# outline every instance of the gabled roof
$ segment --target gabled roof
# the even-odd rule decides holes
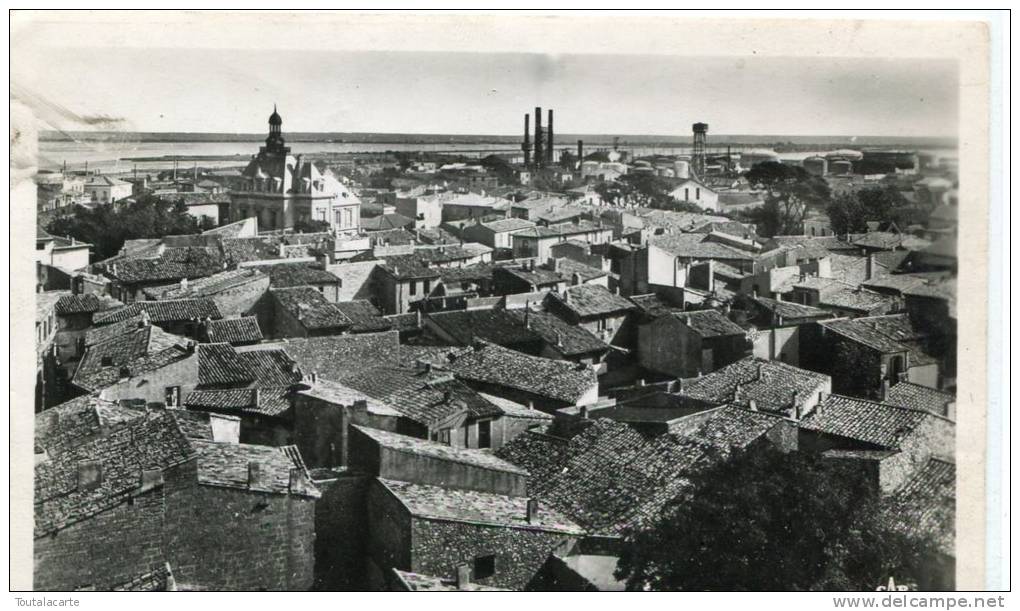
[[[804,402],[811,395],[826,390],[829,376],[799,368],[777,361],[772,361],[750,356],[700,377],[682,381],[684,396],[719,405],[730,403],[747,407],[753,399],[758,410],[795,416],[794,394],[798,402]]]
[[[558,301],[562,306],[581,318],[624,313],[635,309],[634,304],[625,298],[614,293],[604,286],[596,284],[583,284],[565,288],[561,294],[554,292],[549,294],[549,298]]]
[[[251,282],[256,282],[267,277],[256,269],[248,268],[240,268],[233,270],[224,271],[203,278],[199,278],[188,282],[186,286],[179,284],[144,288],[143,293],[149,298],[155,300],[164,300],[206,297],[228,290],[243,286]]]
[[[144,326],[147,326],[151,322],[141,313],[117,322],[101,326],[92,327],[87,330],[85,336],[85,346],[91,346],[109,340],[124,334],[132,332]]]
[[[298,362],[300,369],[307,373],[317,372],[320,376],[333,380],[339,380],[346,375],[366,369],[383,366],[398,366],[400,355],[399,334],[396,330],[387,332],[303,338],[290,338],[282,346],[286,353]]]
[[[695,233],[676,233],[650,237],[648,242],[650,246],[663,250],[672,256],[693,259],[753,260],[755,260],[754,254],[708,238],[713,234]]]
[[[355,333],[377,332],[386,331],[392,328],[392,322],[383,317],[380,311],[369,301],[364,299],[336,303],[333,305],[352,321],[351,331]]]
[[[528,329],[561,354],[567,357],[607,351],[611,347],[582,326],[571,325],[551,313],[541,311],[521,310],[514,310],[507,313],[520,325]]]
[[[651,318],[657,318],[678,311],[682,311],[682,308],[670,304],[657,295],[653,294],[633,295],[628,298],[634,303],[642,313]]]
[[[37,451],[43,450],[52,457],[77,445],[88,441],[116,425],[145,415],[145,411],[121,406],[117,403],[101,399],[91,395],[85,395],[38,413],[35,417],[35,446]]]
[[[527,518],[528,497],[518,497],[467,490],[458,490],[435,486],[380,479],[379,483],[397,499],[411,515],[420,518],[488,525],[506,528],[580,535],[583,531],[560,512],[553,509],[540,510],[535,518],[529,522]]]
[[[161,368],[191,355],[190,340],[164,332],[157,327],[149,325],[141,327],[88,347],[79,364],[72,379],[73,384],[88,391],[98,390],[116,383],[120,380]]]
[[[371,217],[362,217],[360,220],[361,229],[365,231],[375,231],[395,229],[406,227],[413,224],[415,220],[397,213],[389,213]]]
[[[290,408],[290,402],[288,398],[288,387],[265,387],[257,388],[206,390],[194,390],[186,396],[183,403],[187,408],[211,411],[243,414],[247,413],[271,417],[284,415]]]
[[[439,312],[428,314],[428,320],[437,326],[461,345],[465,346],[470,345],[478,338],[508,347],[516,347],[540,344],[542,337],[527,328],[508,312],[502,309],[476,309]]]
[[[350,327],[354,322],[332,303],[327,300],[318,290],[310,286],[296,286],[289,288],[276,288],[270,289],[269,293],[276,299],[280,306],[308,330],[335,329]]]
[[[182,248],[166,248],[161,256],[154,258],[134,258],[113,260],[99,263],[109,275],[123,283],[170,282],[185,279],[194,279],[212,275],[223,270],[225,265],[218,249],[202,247],[184,247]]]
[[[338,285],[341,279],[328,271],[303,262],[301,263],[281,263],[253,266],[257,270],[269,276],[271,288],[285,288],[318,285]]]
[[[846,338],[886,354],[904,352],[909,351],[908,347],[871,326],[857,321],[860,319],[838,319],[829,321],[818,321],[823,328],[836,333]]]
[[[375,428],[352,425],[355,429],[369,438],[382,447],[403,453],[434,458],[446,462],[457,463],[490,470],[519,475],[527,475],[526,471],[483,450],[454,447],[446,444],[395,433]]]
[[[534,222],[526,219],[514,218],[508,218],[481,223],[482,226],[496,233],[506,232],[523,230],[535,226]]]
[[[745,335],[745,330],[716,310],[696,310],[692,311],[674,311],[670,315],[692,329],[703,337],[715,337],[729,335]]]
[[[569,403],[576,403],[599,384],[594,368],[586,365],[531,356],[487,342],[479,341],[471,348],[456,352],[446,367],[461,379],[519,390]]]
[[[184,299],[157,301],[139,301],[118,309],[105,312],[97,313],[93,318],[94,324],[101,325],[123,321],[144,312],[148,315],[149,320],[154,323],[164,323],[189,321],[195,319],[218,319],[223,317],[212,299],[204,298],[198,299]]]
[[[54,311],[59,315],[66,315],[98,312],[106,308],[105,302],[97,296],[92,294],[80,294],[76,295],[66,294],[61,296],[54,306]]]
[[[381,401],[392,407],[409,419],[429,427],[442,423],[461,413],[473,418],[494,417],[502,414],[501,410],[472,389],[448,374],[436,374],[409,368],[382,367],[360,371],[344,376],[339,380],[342,384]]]
[[[576,235],[604,231],[611,231],[611,227],[604,227],[598,224],[586,221],[580,221],[575,223],[564,223],[546,226],[537,226],[524,229],[513,234],[513,239],[522,238],[555,238],[565,236]]]
[[[198,480],[199,484],[257,492],[281,494],[294,494],[311,498],[319,498],[321,494],[310,481],[296,488],[292,485],[292,474],[295,470],[306,471],[299,452],[292,446],[277,447],[258,445],[213,442],[202,440],[190,440],[197,454]],[[259,478],[257,484],[249,484],[250,466],[253,462],[259,465]]]
[[[787,319],[820,319],[829,318],[833,316],[832,312],[822,309],[787,301],[781,301],[763,297],[753,297],[752,301],[764,310]]]
[[[903,440],[910,436],[916,428],[929,419],[936,419],[941,417],[924,411],[839,395],[830,395],[821,402],[811,414],[802,420],[800,424],[803,429],[867,443],[889,449],[900,449]]]
[[[263,341],[263,336],[256,317],[252,316],[215,320],[205,321],[204,328],[208,341],[212,343],[225,343],[234,344],[255,343]]]
[[[923,410],[944,417],[948,417],[948,404],[955,402],[956,398],[953,394],[905,381],[901,381],[892,386],[885,395],[883,402],[894,405]]]

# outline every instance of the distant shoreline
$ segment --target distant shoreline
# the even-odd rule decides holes
[[[953,138],[926,137],[852,136],[806,136],[709,134],[711,146],[730,146],[849,147],[887,147],[904,146],[920,148],[957,148],[957,141]],[[353,133],[318,133],[294,132],[286,134],[287,141],[297,143],[317,143],[427,145],[445,145],[502,144],[514,147],[520,145],[521,136],[491,135]],[[146,132],[71,132],[41,131],[38,142],[58,143],[71,142],[204,143],[254,143],[264,140],[265,134]],[[578,140],[583,140],[586,146],[611,146],[617,137],[620,146],[691,146],[691,137],[650,135],[557,134],[556,146],[573,147]]]

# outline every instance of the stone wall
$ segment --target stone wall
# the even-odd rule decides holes
[[[453,579],[459,565],[466,564],[473,567],[476,558],[495,555],[495,572],[491,577],[479,579],[472,575],[472,581],[486,585],[519,590],[523,589],[539,571],[552,551],[574,538],[569,535],[536,530],[411,518],[412,554],[411,571]]]
[[[262,276],[244,284],[221,291],[209,296],[216,304],[223,317],[228,318],[246,315],[252,311],[264,293],[268,290],[270,281],[268,276]]]
[[[315,504],[315,581],[313,589],[327,591],[364,590],[367,578],[364,563],[368,536],[368,517],[366,511],[366,496],[371,479],[363,475],[342,473],[330,481],[315,481],[324,495]]]

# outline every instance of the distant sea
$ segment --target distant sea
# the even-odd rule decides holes
[[[229,134],[94,132],[76,133],[42,132],[39,139],[39,167],[44,170],[58,169],[66,163],[68,169],[99,169],[108,173],[128,172],[136,168],[148,171],[172,167],[174,160],[184,169],[195,163],[205,168],[242,166],[256,153],[264,134]],[[295,133],[284,135],[294,154],[316,154],[373,153],[393,151],[462,152],[470,156],[484,156],[488,151],[519,152],[520,138],[512,136],[406,134],[324,134]],[[952,139],[825,136],[717,135],[709,134],[709,150],[757,148],[772,148],[800,155],[840,148],[891,148],[935,150],[947,155],[955,151],[956,143]],[[586,152],[611,147],[616,137],[620,148],[636,155],[662,154],[667,155],[688,153],[692,142],[689,137],[642,135],[582,135],[558,134],[556,140],[557,148],[574,150],[578,139],[584,140]]]

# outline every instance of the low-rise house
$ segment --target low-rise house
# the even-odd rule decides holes
[[[275,448],[240,444],[225,431],[197,414],[182,414],[177,410],[161,410],[124,422],[99,436],[42,459],[35,466],[34,590],[112,590],[136,579],[140,567],[171,564],[178,590],[299,590],[311,587],[313,574],[314,504],[320,493],[310,481],[296,448]]]
[[[565,206],[569,204],[568,200],[560,197],[544,195],[539,194],[538,196],[511,203],[509,207],[511,217],[535,221],[541,213]]]
[[[778,414],[798,420],[810,414],[823,397],[832,392],[832,381],[829,376],[778,362],[754,357],[747,357],[704,376],[680,381],[679,393],[685,400],[685,405],[694,402],[700,402],[707,406],[736,405],[750,409]]]
[[[45,452],[45,457],[53,457],[77,446],[107,434],[118,425],[146,415],[146,410],[119,405],[119,403],[102,399],[94,395],[85,395],[57,405],[36,415],[34,426],[34,445],[37,456]]]
[[[128,303],[145,298],[144,289],[152,287],[161,286],[186,280],[193,280],[215,274],[224,270],[228,264],[218,248],[202,247],[165,247],[161,244],[157,244],[158,249],[143,256],[123,257],[119,256],[97,264],[111,281],[110,294],[123,302]]]
[[[445,193],[440,196],[442,204],[442,221],[447,222],[465,219],[485,218],[493,215],[504,216],[511,203],[505,199],[470,192],[468,193]]]
[[[414,227],[421,228],[436,227],[440,225],[443,219],[443,203],[439,194],[423,194],[402,196],[398,193],[395,199],[394,206],[397,213],[414,221]]]
[[[468,448],[498,448],[509,438],[503,428],[502,411],[475,391],[448,373],[433,371],[428,364],[414,368],[383,367],[365,370],[342,377],[341,383],[389,405],[403,416],[398,422],[397,432],[415,438],[432,440],[451,447]]]
[[[789,295],[790,301],[829,310],[841,316],[872,316],[890,313],[898,309],[899,305],[897,298],[830,278],[814,277],[805,277],[795,283]]]
[[[71,271],[83,269],[89,265],[92,245],[84,242],[79,241],[72,237],[52,236],[41,228],[37,228],[37,236],[35,254],[35,260],[40,263]]]
[[[670,376],[687,378],[711,372],[750,355],[751,347],[745,330],[714,309],[698,311],[674,312],[639,327],[638,334],[638,361],[641,366],[651,371]]]
[[[384,263],[376,266],[372,275],[373,301],[385,314],[402,314],[412,311],[413,305],[428,295],[435,284],[440,278],[440,270],[424,265],[417,257],[409,255],[387,257]]]
[[[256,269],[246,268],[232,269],[194,280],[182,279],[176,284],[143,288],[144,299],[157,301],[204,298],[212,300],[221,314],[228,317],[248,314],[270,286],[270,277]]]
[[[704,209],[716,212],[721,211],[718,192],[696,180],[689,179],[681,182],[670,192],[670,196],[677,201],[689,203],[696,205]]]
[[[269,276],[269,287],[275,289],[309,286],[315,288],[327,301],[335,303],[339,301],[341,280],[331,272],[307,263],[281,263],[257,266],[254,268]]]
[[[292,442],[290,405],[287,387],[256,387],[252,388],[205,390],[195,390],[188,393],[183,402],[186,409],[237,417],[239,421],[239,438],[242,443],[256,444],[262,446],[286,446]]]
[[[512,235],[524,230],[535,227],[535,223],[526,219],[514,218],[507,218],[485,222],[479,222],[466,226],[462,231],[462,235],[465,239],[480,243],[496,249],[512,250]]]
[[[310,286],[298,286],[290,288],[270,289],[257,309],[260,327],[268,332],[270,337],[306,337],[338,334],[347,331],[354,323],[334,303],[329,301],[319,290]]]
[[[116,202],[131,196],[133,192],[133,185],[129,182],[118,179],[114,177],[100,174],[94,174],[85,182],[84,189],[85,196],[92,202],[103,204]]]
[[[955,442],[955,426],[953,422],[930,412],[840,395],[830,395],[823,400],[810,415],[800,422],[799,446],[804,451],[825,453],[826,457],[859,461],[860,472],[874,478],[875,488],[885,493],[896,490],[927,465],[931,458],[951,458]]]
[[[513,254],[514,258],[522,258],[535,257],[542,262],[553,256],[550,250],[553,245],[568,239],[576,239],[595,244],[609,243],[613,238],[612,228],[586,221],[577,222],[546,226],[538,226],[522,230],[512,235]]]
[[[857,396],[881,398],[889,388],[905,379],[932,388],[939,388],[942,383],[939,360],[928,352],[928,334],[912,323],[906,314],[895,315],[821,321],[822,337],[813,350],[815,354],[802,361],[814,369],[823,371],[832,376],[834,391]]]
[[[498,396],[551,413],[562,407],[595,403],[598,399],[598,382],[596,369],[583,363],[574,363],[531,356],[490,343],[479,340],[473,347],[452,353],[444,367],[478,391]]]
[[[543,266],[535,266],[535,259],[529,259],[520,265],[509,265],[496,268],[492,271],[494,289],[497,294],[510,295],[524,293],[534,293],[542,291],[556,291],[564,289],[569,285],[570,279],[557,271]]]
[[[94,314],[93,323],[99,327],[127,320],[143,313],[148,321],[168,332],[194,338],[197,334],[200,321],[210,319],[214,320],[223,318],[215,302],[207,297],[197,299],[179,299],[160,301],[139,301],[123,307]]]
[[[800,366],[802,351],[811,352],[811,343],[819,341],[819,331],[816,322],[833,318],[835,314],[831,311],[795,303],[761,297],[753,297],[748,301],[751,309],[749,321],[755,324],[757,328],[752,337],[752,349],[754,356],[770,360],[778,360],[794,366]]]
[[[583,284],[569,287],[560,292],[550,292],[545,301],[547,309],[570,323],[583,327],[607,343],[626,346],[633,341],[633,334],[628,321],[630,313],[636,309],[633,303],[618,294],[614,293],[604,286],[595,284]]]
[[[687,287],[691,282],[692,268],[697,264],[707,261],[723,263],[740,272],[750,273],[755,271],[755,262],[762,247],[752,240],[747,240],[719,232],[710,233],[675,233],[654,236],[648,239],[647,259],[641,262],[645,267],[645,274],[649,285],[668,287]],[[704,284],[711,288],[713,283],[710,277]]]
[[[524,309],[507,312],[517,323],[540,337],[543,343],[541,351],[538,355],[547,358],[565,360],[599,366],[610,349],[609,344],[601,340],[593,333],[582,326],[569,324],[559,317],[548,312],[522,308]],[[599,373],[603,373],[604,367],[599,367]]]

